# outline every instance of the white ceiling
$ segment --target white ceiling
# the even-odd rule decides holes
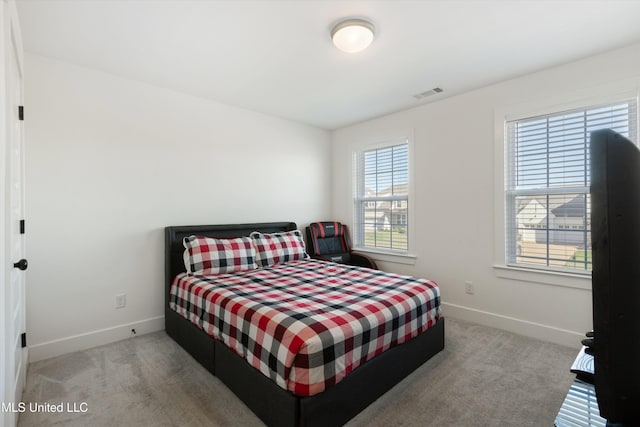
[[[124,0],[17,0],[25,50],[202,97],[326,128],[333,129],[449,96],[537,70],[640,41],[640,1],[589,0],[409,1],[256,0],[252,1]],[[334,23],[344,17],[366,17],[376,25],[376,37],[369,49],[357,54],[346,54],[336,49],[330,41],[329,32]],[[418,101],[412,96],[435,87],[443,87],[444,93]]]

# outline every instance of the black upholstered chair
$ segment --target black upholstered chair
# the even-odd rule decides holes
[[[379,269],[374,260],[363,254],[352,251],[348,227],[340,222],[330,222],[329,221],[312,223],[306,228],[307,242],[307,251],[312,258],[375,269]]]

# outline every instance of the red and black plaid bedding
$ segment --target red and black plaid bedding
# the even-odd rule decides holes
[[[300,260],[261,269],[235,273],[204,276],[181,274],[175,278],[171,288],[170,307],[217,339],[221,340],[258,370],[284,388],[300,396],[311,396],[338,382],[361,364],[388,349],[411,339],[436,323],[440,315],[440,292],[438,286],[432,281],[357,267],[314,260]]]

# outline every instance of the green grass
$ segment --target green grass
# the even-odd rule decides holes
[[[564,265],[570,268],[585,269],[585,257],[586,255],[587,267],[587,271],[592,269],[592,251],[577,250],[574,254],[572,258]]]
[[[405,233],[401,233],[396,230],[393,231],[393,235],[390,230],[384,231],[377,230],[379,231],[371,231],[365,232],[365,237],[364,246],[390,249],[397,249],[404,250],[408,249],[408,241],[406,231]]]

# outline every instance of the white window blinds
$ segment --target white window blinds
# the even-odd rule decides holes
[[[507,122],[506,131],[507,150],[506,175],[506,264],[538,268],[587,273],[591,271],[589,145],[591,131],[608,127],[637,143],[637,100],[630,100]]]
[[[357,163],[356,168],[357,184],[355,202],[355,217],[357,246],[366,248],[407,252],[408,248],[409,158],[408,141],[399,144],[368,150],[360,151],[356,156]]]

